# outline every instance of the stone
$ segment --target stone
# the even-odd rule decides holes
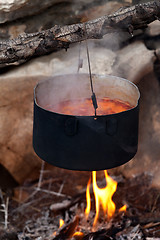
[[[146,33],[150,35],[151,36],[155,36],[160,35],[160,21],[158,20],[155,21],[149,24],[148,28],[146,29]]]
[[[33,0],[3,0],[1,1],[0,2],[0,23],[4,23],[6,22],[15,20],[19,18],[36,14],[57,2],[56,0],[47,0],[43,1],[37,0],[31,1]]]
[[[137,83],[146,75],[152,72],[153,72],[153,64],[156,59],[154,52],[155,51],[148,50],[143,42],[139,41],[137,41],[121,49],[117,52],[117,58],[115,61],[113,68],[113,73],[119,76],[119,77],[123,77],[135,83]]]
[[[4,23],[12,21],[17,19],[26,17],[27,16],[31,16],[37,14],[41,12],[47,8],[52,6],[53,5],[59,3],[72,2],[74,7],[75,4],[76,6],[76,1],[68,0],[59,0],[61,1],[55,0],[44,0],[46,1],[37,0],[31,1],[33,0],[3,0],[1,1],[0,2],[0,23]],[[82,1],[78,1],[79,6],[82,2],[84,4],[92,2],[94,0],[89,0],[85,1],[81,0]]]
[[[160,40],[159,42],[160,34],[160,22],[159,20],[155,20],[157,21],[152,22],[145,31],[145,32],[149,37],[145,39],[145,43],[148,49],[153,49],[155,50],[160,49]]]
[[[41,165],[41,161],[35,155],[32,146],[32,133],[33,123],[32,119],[33,101],[33,89],[37,79],[29,78],[30,79],[22,78],[8,78],[6,79],[0,78],[0,135],[0,163],[5,167],[18,183],[22,183],[26,178],[35,177],[35,173],[39,169]],[[37,161],[33,160],[37,158]]]
[[[140,103],[140,109],[139,132],[139,138],[138,151],[135,157],[131,161],[120,167],[116,170],[120,170],[125,176],[129,178],[142,173],[148,173],[153,176],[153,181],[152,185],[156,187],[160,187],[160,173],[159,175],[160,167],[160,107],[159,109],[160,103],[160,86],[158,81],[156,77],[151,73],[143,78],[139,83],[138,86],[140,90],[141,94]]]
[[[55,4],[35,15],[29,16],[24,17],[15,21],[8,22],[0,25],[0,32],[1,40],[11,39],[16,38],[21,34],[26,33],[32,33],[51,28],[52,27],[57,24],[60,25],[71,24],[79,21],[79,17],[75,16],[74,10],[75,11],[72,6],[71,2],[60,2],[56,4]]]
[[[99,17],[103,15],[110,14],[118,9],[123,6],[121,3],[114,1],[110,1],[106,3],[98,4],[97,3],[93,4],[93,0],[89,0],[85,1],[82,0],[77,2],[78,1],[70,0],[60,1],[52,0],[52,5],[44,11],[40,11],[38,14],[32,15],[28,15],[18,19],[17,21],[13,21],[7,22],[4,24],[0,24],[0,32],[1,40],[11,38],[9,39],[15,38],[19,36],[19,34],[36,32],[50,28],[57,24],[58,25],[65,25],[72,24],[80,22],[85,21]],[[21,10],[19,8],[19,15]],[[8,11],[6,14],[10,14]],[[39,10],[39,5],[38,8]]]
[[[109,15],[113,13],[119,9],[127,5],[128,4],[117,2],[119,1],[109,1],[104,4],[100,4],[97,6],[96,4],[89,8],[85,11],[80,12],[78,15],[79,18],[80,16],[82,22],[92,20],[100,17],[105,15]]]

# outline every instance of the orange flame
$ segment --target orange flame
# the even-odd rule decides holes
[[[64,224],[64,220],[63,219],[59,219],[59,230]],[[54,232],[53,233],[51,236],[56,236],[57,232],[56,231]]]
[[[102,207],[105,216],[107,213],[107,218],[109,219],[114,215],[116,208],[115,204],[112,199],[112,197],[115,192],[117,188],[117,182],[111,178],[108,174],[106,170],[104,170],[104,173],[106,181],[106,187],[102,188],[99,188],[97,184],[96,177],[96,171],[92,171],[93,189],[95,199],[96,213],[94,221],[93,226],[95,226],[99,217],[100,207]],[[86,193],[86,197],[87,205],[85,210],[85,214],[86,218],[87,219],[89,215],[91,207],[91,203],[90,190],[91,179],[89,179],[87,186]],[[126,205],[125,205],[119,209],[119,212],[126,211]]]
[[[88,216],[90,212],[91,206],[90,190],[91,179],[92,178],[90,178],[87,185],[86,193],[87,205],[85,210],[85,214],[87,220],[88,218]]]
[[[61,228],[64,224],[64,220],[62,219],[60,219],[59,222],[59,228]]]
[[[100,206],[101,204],[105,215],[107,212],[107,217],[110,218],[112,217],[115,211],[115,207],[116,209],[114,202],[112,201],[112,197],[117,188],[117,182],[115,181],[110,177],[108,175],[106,170],[104,170],[104,172],[106,180],[107,186],[103,188],[99,188],[96,181],[96,172],[94,171],[92,172],[93,182],[93,189],[95,198],[96,210],[96,214],[93,225],[94,227],[96,224],[99,216]]]
[[[122,206],[119,210],[119,212],[126,212],[127,208],[127,206],[126,205]]]
[[[84,233],[78,231],[74,233],[73,236],[82,236],[83,234]]]
[[[71,236],[74,237],[78,237],[78,239],[82,238],[84,235],[82,232],[78,231],[76,232]]]

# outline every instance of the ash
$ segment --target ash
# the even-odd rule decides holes
[[[49,240],[53,239],[54,235],[52,234],[57,231],[58,227],[58,224],[59,216],[58,216],[54,218],[49,216],[49,211],[44,211],[46,212],[42,212],[42,216],[34,220],[30,220],[26,221],[25,226],[23,230],[23,232],[18,234],[18,239],[21,240],[27,240],[31,239],[40,240],[48,239]]]

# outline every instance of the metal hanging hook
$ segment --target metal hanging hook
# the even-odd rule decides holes
[[[96,95],[94,92],[93,85],[91,70],[90,59],[88,45],[86,33],[86,25],[84,22],[84,26],[85,40],[86,46],[87,56],[88,64],[89,72],[90,82],[92,94],[91,97],[93,105],[95,112],[95,117],[97,116],[96,111],[96,110],[98,107]]]

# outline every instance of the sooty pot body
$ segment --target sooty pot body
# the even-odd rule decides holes
[[[121,78],[110,76],[93,75],[93,81],[96,94],[98,98],[108,97],[112,99],[117,99],[128,102],[134,107],[132,109],[119,113],[109,115],[93,116],[78,116],[62,114],[46,110],[46,106],[50,104],[57,104],[61,102],[69,100],[89,98],[91,94],[88,74],[78,74],[74,75],[63,75],[54,77],[41,82],[36,86],[34,96],[34,115],[33,138],[33,147],[38,156],[50,164],[63,168],[74,170],[79,170],[88,171],[108,169],[116,167],[121,165],[133,158],[137,151],[138,137],[139,92],[138,88],[130,82]]]

